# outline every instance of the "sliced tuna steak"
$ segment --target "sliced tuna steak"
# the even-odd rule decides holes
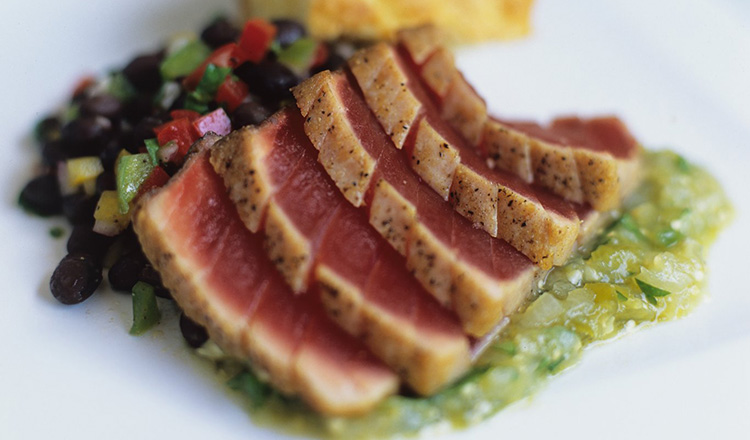
[[[393,47],[386,44],[379,44],[357,52],[349,61],[349,66],[369,106],[397,147],[402,148],[410,158],[413,169],[442,197],[451,201],[457,211],[493,236],[503,238],[544,269],[565,262],[572,251],[578,233],[579,221],[573,206],[543,189],[530,186],[511,173],[490,169],[484,159],[477,155],[475,150],[445,122],[414,72],[415,67]],[[389,129],[393,121],[401,121],[411,137],[393,136]],[[398,97],[409,96],[396,104],[391,101],[394,88],[401,90]]]
[[[615,118],[597,118],[590,120],[567,118],[556,121],[549,127],[542,127],[535,123],[505,122],[488,117],[485,103],[457,69],[452,53],[443,47],[440,33],[430,26],[401,32],[399,36],[401,51],[409,56],[422,83],[439,109],[443,119],[459,132],[467,142],[492,161],[500,169],[513,173],[528,183],[535,183],[572,202],[590,204],[597,210],[614,209],[638,181],[637,171],[640,152],[637,144],[622,123]]]
[[[610,117],[588,119],[566,118],[556,120],[546,128],[535,123],[502,121],[495,119],[489,120],[482,150],[497,158],[513,155],[513,151],[519,151],[524,146],[528,147],[530,169],[533,179],[564,197],[571,199],[579,197],[583,201],[589,203],[597,210],[607,210],[617,207],[638,182],[640,148],[619,119]],[[500,167],[505,166],[503,159],[494,161]],[[580,195],[572,194],[575,187],[580,187]]]
[[[297,151],[277,148],[278,145],[287,145],[292,148],[300,143],[292,137],[298,134],[281,130],[286,113],[276,113],[270,120],[265,129],[261,131],[248,127],[237,130],[228,135],[221,150],[212,157],[214,164],[220,162],[226,181],[231,181],[232,185],[228,190],[232,199],[235,203],[243,221],[252,232],[257,232],[260,228],[270,195],[285,182],[295,169],[300,158]],[[253,145],[253,149],[248,149],[245,145]]]
[[[368,188],[362,188],[370,223],[399,253],[406,256],[406,264],[425,288],[444,305],[456,311],[466,332],[479,337],[490,330],[507,314],[513,312],[528,295],[538,270],[529,260],[503,240],[494,239],[457,213],[412,172],[405,157],[393,147],[391,139],[384,131],[362,98],[352,87],[349,79],[342,73],[324,72],[310,79],[294,90],[305,118],[303,126],[317,149],[325,145],[319,141],[325,132],[326,145],[344,144],[375,165]]]
[[[185,165],[182,171],[164,188],[141,202],[134,219],[134,226],[147,256],[160,273],[165,285],[188,316],[206,327],[212,339],[231,355],[250,362],[254,368],[265,372],[274,386],[286,393],[297,394],[319,412],[336,415],[353,415],[367,412],[399,387],[397,376],[370,353],[363,344],[341,330],[327,317],[320,303],[312,296],[295,297],[262,251],[261,239],[245,228],[225,190],[224,185],[209,163],[207,153],[199,153]]]
[[[347,201],[315,158],[319,155],[305,135],[302,116],[295,107],[283,111],[259,128],[245,129],[242,136],[229,137],[218,143],[212,153],[212,162],[216,170],[223,175],[231,197],[237,201],[245,199],[262,208],[260,224],[265,236],[265,247],[271,259],[290,285],[298,292],[318,291],[329,315],[352,335],[362,338],[371,350],[399,373],[407,384],[419,393],[430,394],[454,380],[467,370],[470,362],[469,341],[455,316],[443,308],[423,289],[406,268],[406,263],[369,224],[366,215]],[[257,194],[242,184],[244,178],[238,170],[255,169],[259,185],[269,191]],[[274,168],[277,163],[289,164],[296,159],[296,164],[290,172],[277,172]],[[265,131],[285,142],[265,141],[269,136]],[[251,139],[261,140],[257,146]]]

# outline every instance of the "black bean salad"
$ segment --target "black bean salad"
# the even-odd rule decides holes
[[[225,18],[216,18],[197,36],[176,38],[158,51],[139,55],[122,68],[100,78],[85,78],[80,81],[64,109],[41,120],[35,130],[44,171],[29,181],[20,193],[19,202],[25,209],[41,216],[64,216],[73,228],[67,242],[67,253],[50,277],[51,294],[63,304],[78,304],[94,294],[106,275],[111,289],[133,295],[134,322],[130,333],[140,334],[160,320],[155,297],[169,298],[158,273],[147,260],[129,223],[133,203],[145,193],[166,183],[180,168],[192,145],[210,133],[224,135],[239,127],[258,124],[292,99],[289,89],[316,72],[339,67],[353,48],[349,43],[318,41],[307,36],[305,28],[295,21],[251,19],[241,28]],[[189,345],[197,348],[207,339],[206,331],[183,315],[179,325]]]

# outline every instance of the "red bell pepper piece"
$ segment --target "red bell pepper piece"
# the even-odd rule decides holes
[[[239,40],[239,55],[244,61],[258,62],[262,60],[274,39],[276,32],[275,26],[267,21],[262,19],[252,19],[247,21]]]
[[[195,70],[183,80],[183,86],[187,89],[192,91],[196,88],[204,74],[207,66],[213,64],[218,67],[229,67],[233,68],[238,66],[243,61],[238,58],[238,45],[235,43],[229,43],[218,48]]]
[[[156,133],[158,143],[162,146],[174,140],[178,147],[178,153],[172,157],[180,160],[186,154],[192,144],[200,137],[193,126],[192,122],[187,118],[182,118],[168,122],[155,128],[154,131]]]
[[[218,88],[215,99],[219,104],[224,103],[230,112],[235,110],[243,101],[244,99],[249,93],[247,85],[243,81],[229,76]]]
[[[90,75],[86,75],[78,80],[74,88],[72,96],[75,98],[83,93],[91,86],[96,83],[96,78]]]
[[[231,131],[231,121],[230,119],[222,108],[218,108],[212,112],[205,115],[193,122],[193,126],[200,137],[209,132],[213,132],[222,136],[229,134]]]
[[[138,189],[135,199],[136,199],[152,190],[152,189],[161,187],[165,185],[170,178],[164,169],[157,165],[151,172],[148,176],[143,182]]]
[[[329,50],[327,45],[321,42],[319,42],[317,46],[316,51],[310,66],[311,69],[320,66],[328,59],[329,55]]]
[[[197,112],[192,110],[184,109],[178,109],[170,112],[170,117],[174,120],[185,118],[192,122],[199,118],[201,115]]]

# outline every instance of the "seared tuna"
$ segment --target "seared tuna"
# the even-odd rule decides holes
[[[358,189],[366,203],[370,224],[400,253],[406,256],[406,264],[425,288],[444,305],[457,313],[466,331],[475,336],[482,336],[527,298],[534,278],[538,271],[530,261],[503,240],[495,239],[478,229],[456,212],[413,173],[405,157],[394,148],[390,138],[383,130],[377,120],[343,73],[323,72],[300,85],[294,92],[304,117],[305,130],[321,157],[325,155],[325,149],[343,146],[374,164],[369,186]]]
[[[413,71],[410,61],[393,47],[385,44],[379,44],[357,52],[349,61],[349,66],[369,106],[398,148],[402,148],[411,161],[412,168],[445,199],[449,199],[459,213],[492,235],[504,239],[544,269],[564,263],[572,251],[578,232],[579,220],[575,213],[575,207],[543,189],[529,186],[514,175],[503,171],[492,170],[473,148],[444,121]],[[404,131],[411,134],[407,141],[388,130],[396,122],[400,122]],[[398,102],[391,101],[393,89],[400,90]]]
[[[252,215],[249,224],[259,224],[265,236],[265,247],[271,259],[290,285],[298,292],[318,291],[329,315],[352,335],[362,338],[371,350],[399,373],[406,383],[419,393],[430,394],[459,377],[470,366],[469,341],[455,315],[440,306],[419,284],[406,267],[406,263],[369,224],[367,216],[343,197],[316,159],[318,154],[305,135],[302,116],[296,108],[288,108],[258,128],[244,128],[216,144],[211,160],[216,170],[223,176],[231,198],[239,204],[244,202],[256,207],[255,211],[241,210],[242,215]],[[256,182],[245,186],[249,178]]]
[[[504,144],[512,149],[514,145],[529,145],[531,170],[535,181],[572,200],[565,185],[559,185],[566,180],[580,182],[581,200],[601,211],[616,208],[639,182],[640,147],[622,122],[614,117],[601,117],[589,119],[571,117],[556,119],[547,128],[534,123],[492,120],[488,126],[493,124],[504,127],[511,142]],[[498,140],[489,135],[485,139],[483,148],[487,151],[492,151]]]
[[[554,121],[549,128],[532,123],[502,121],[488,117],[486,105],[457,68],[452,54],[441,45],[441,34],[432,27],[401,31],[399,38],[401,52],[407,56],[444,120],[460,133],[465,140],[498,168],[513,173],[528,183],[535,183],[572,202],[590,204],[598,210],[614,209],[638,181],[637,171],[640,152],[638,145],[621,122],[615,118],[597,118],[589,120],[566,118]]]
[[[363,344],[341,330],[330,320],[315,296],[294,296],[262,251],[261,239],[246,229],[227,195],[220,177],[212,170],[207,153],[198,153],[168,185],[141,203],[134,218],[134,226],[147,256],[161,274],[164,283],[188,316],[206,327],[211,338],[228,353],[250,363],[252,367],[265,373],[274,386],[286,393],[298,395],[320,412],[339,415],[352,415],[366,412],[398,388],[398,377],[369,352]]]

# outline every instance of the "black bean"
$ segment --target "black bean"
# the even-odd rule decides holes
[[[123,69],[123,74],[137,90],[147,92],[154,92],[158,90],[162,82],[160,71],[160,66],[162,59],[161,54],[152,54],[148,55],[142,55],[135,58]]]
[[[133,287],[139,280],[141,273],[148,262],[141,252],[129,252],[123,254],[113,265],[110,269],[108,275],[108,279],[111,286],[115,291],[125,292],[130,293]]]
[[[298,84],[299,79],[291,70],[281,63],[276,61],[263,60],[259,63],[244,63],[235,70],[235,74],[247,84],[251,92],[263,98],[266,104],[278,105],[280,101],[293,98],[290,89]]]
[[[62,199],[57,178],[54,174],[47,174],[37,177],[28,182],[19,195],[19,203],[25,208],[41,216],[49,216],[61,214],[63,206]]]
[[[76,225],[80,224],[93,225],[94,221],[94,212],[98,201],[96,197],[87,195],[82,193],[76,193],[62,197],[62,209],[63,213],[71,224]]]
[[[154,107],[153,102],[154,98],[153,95],[143,94],[139,94],[123,104],[123,108],[122,113],[124,118],[131,123],[135,124],[143,118],[150,116],[154,113]]]
[[[91,226],[84,224],[75,225],[67,243],[67,249],[68,253],[85,253],[90,255],[96,261],[100,263],[114,239],[113,237],[104,236],[93,231]]]
[[[200,348],[208,339],[208,335],[206,329],[202,326],[189,318],[183,313],[180,316],[179,326],[180,325],[181,332],[188,345],[193,348]]]
[[[124,231],[118,235],[118,241],[121,245],[121,249],[120,256],[130,253],[135,253],[142,254],[141,247],[138,238],[133,229],[132,224]],[[145,255],[143,258],[145,259]]]
[[[102,94],[89,97],[83,100],[80,107],[80,111],[82,115],[91,116],[102,116],[114,121],[115,120],[119,119],[122,111],[122,104],[119,99],[107,94]]]
[[[296,21],[287,19],[279,19],[271,21],[276,27],[276,35],[275,39],[281,46],[283,48],[287,47],[299,39],[306,35],[306,31],[303,25]]]
[[[96,191],[97,195],[101,195],[105,191],[111,191],[116,190],[116,181],[115,177],[114,172],[109,171],[105,171],[98,175],[96,179]]]
[[[310,73],[313,74],[326,70],[334,71],[337,70],[345,64],[346,59],[340,55],[334,52],[328,52],[330,54],[323,64],[314,68]]]
[[[239,37],[240,31],[235,27],[225,18],[219,18],[206,27],[201,34],[201,39],[212,48],[217,48],[221,46],[235,41]]]
[[[149,284],[154,287],[156,295],[163,298],[168,299],[172,299],[170,292],[163,286],[161,277],[157,270],[148,262],[143,268],[140,273],[138,278],[139,280]]]
[[[169,300],[174,300],[169,290],[162,286],[156,286],[154,287],[155,291],[155,295],[158,297]]]
[[[180,93],[175,99],[172,103],[172,106],[168,108],[170,109],[168,110],[177,110],[184,109],[185,107],[185,102],[187,99],[188,92],[184,89],[180,88]]]
[[[54,116],[50,116],[41,120],[37,125],[35,131],[35,135],[38,141],[44,143],[59,140],[61,135],[62,123],[58,117]]]
[[[120,153],[123,148],[120,139],[117,137],[109,140],[101,150],[99,153],[99,157],[103,167],[105,171],[114,171],[114,165]]]
[[[72,253],[63,258],[53,273],[50,280],[50,290],[53,296],[59,301],[64,304],[76,304],[85,300],[90,297],[100,284],[102,280],[102,275],[101,266],[90,255],[83,253]]]
[[[117,132],[113,137],[118,143],[122,149],[134,143],[134,133],[133,131],[134,127],[130,124],[125,123],[121,125],[120,129]]]
[[[91,116],[84,116],[75,119],[64,126],[62,132],[62,145],[64,153],[70,157],[76,157],[94,155],[98,155],[99,151],[107,142],[111,133],[112,124],[107,118]]]
[[[59,139],[44,142],[42,146],[42,156],[43,162],[46,166],[54,168],[56,167],[58,162],[67,159],[63,151],[62,143]]]
[[[233,128],[236,129],[249,125],[258,125],[270,116],[271,114],[270,110],[258,102],[253,100],[250,100],[243,103],[236,108],[232,114],[231,117]]]
[[[164,120],[156,116],[151,116],[144,118],[137,123],[133,129],[132,141],[134,145],[143,146],[146,139],[156,138],[156,135],[153,129],[166,122]]]
[[[161,166],[164,170],[170,177],[175,175],[181,168],[181,165],[174,162],[167,162],[162,164],[161,165]]]

